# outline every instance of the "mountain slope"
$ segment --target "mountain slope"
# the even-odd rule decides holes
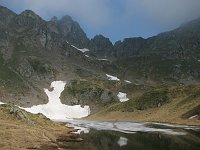
[[[200,59],[199,52],[200,48],[199,41],[200,39],[199,20],[194,21],[182,26],[176,30],[164,33],[148,39],[138,38],[127,38],[122,42],[118,41],[113,45],[108,38],[101,35],[96,35],[93,39],[89,40],[86,35],[77,22],[73,21],[71,17],[65,16],[59,20],[54,17],[50,21],[46,21],[32,11],[26,10],[20,14],[16,14],[4,7],[0,7],[0,97],[0,101],[27,107],[38,104],[47,103],[47,98],[43,89],[48,87],[51,82],[57,80],[67,81],[65,89],[61,95],[61,102],[70,105],[90,105],[92,114],[111,107],[124,108],[120,111],[125,111],[124,105],[128,104],[132,108],[135,104],[135,100],[144,104],[146,110],[153,109],[159,110],[162,108],[153,108],[159,105],[166,106],[171,103],[172,98],[168,98],[165,91],[155,92],[153,95],[154,101],[148,92],[155,89],[160,89],[160,86],[167,85],[169,89],[179,84],[188,85],[196,83],[199,84],[200,74]],[[121,92],[127,94],[130,101],[123,103],[119,103],[119,99],[117,96]],[[197,98],[197,103],[193,106],[185,110],[180,111],[179,117],[185,113],[189,113],[198,106],[199,102]],[[112,80],[108,76],[115,76],[118,80]],[[161,104],[157,103],[157,98],[161,100]],[[183,96],[181,100],[185,100]]]
[[[55,80],[62,80],[71,82],[70,80],[78,79],[78,80],[82,79],[86,80],[91,78],[96,79],[106,79],[105,73],[101,70],[98,71],[97,68],[102,68],[103,65],[109,63],[100,61],[92,57],[90,58],[86,57],[83,51],[82,47],[78,48],[80,46],[72,45],[78,43],[82,45],[81,41],[89,41],[79,25],[68,16],[63,17],[61,20],[58,20],[58,26],[55,25],[55,20],[49,21],[48,22],[44,20],[32,11],[27,10],[18,15],[5,8],[1,8],[6,10],[4,16],[12,16],[11,20],[2,20],[2,26],[0,26],[0,32],[2,33],[0,36],[0,50],[1,58],[0,56],[1,65],[0,78],[2,82],[6,82],[6,87],[2,84],[0,85],[1,89],[1,101],[12,103],[22,106],[28,107],[36,104],[47,103],[47,97],[42,88],[48,87],[51,82]],[[10,87],[10,92],[8,89]]]

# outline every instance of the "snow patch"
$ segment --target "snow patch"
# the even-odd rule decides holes
[[[89,56],[87,55],[84,56],[89,58]]]
[[[0,105],[2,105],[6,103],[0,102]]]
[[[121,102],[125,102],[129,100],[127,97],[127,94],[125,93],[119,92],[117,96],[120,101]]]
[[[82,51],[80,52],[84,53],[91,50],[88,49],[86,48],[81,49],[76,47],[77,46],[72,45],[67,41],[65,42],[68,44],[79,51]]]
[[[125,82],[131,84],[132,82],[128,80],[124,80]]]
[[[76,47],[77,46],[72,45],[71,46],[80,51],[83,53],[88,52],[86,51],[91,51],[89,49],[85,48],[81,49]]]
[[[188,119],[193,119],[199,116],[197,115],[193,115],[195,116],[192,116]]]
[[[109,59],[97,59],[100,61],[107,61]]]
[[[33,106],[30,108],[21,108],[31,113],[36,114],[41,113],[47,117],[48,118],[52,120],[60,121],[64,121],[75,118],[80,118],[88,116],[90,114],[90,110],[89,106],[87,106],[81,107],[80,105],[70,106],[66,105],[61,103],[60,96],[65,87],[66,83],[67,82],[59,81],[55,81],[51,83],[51,88],[53,88],[53,91],[49,91],[48,89],[44,89],[44,90],[48,97],[49,101],[47,104],[45,104]]]
[[[120,137],[119,141],[118,139],[118,144],[120,147],[123,146],[127,145],[128,139],[124,137]]]
[[[120,81],[120,79],[114,76],[106,74],[106,75],[108,79],[109,80],[116,81]]]

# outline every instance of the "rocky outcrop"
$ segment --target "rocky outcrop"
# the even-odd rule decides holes
[[[61,95],[61,99],[63,103],[70,105],[89,105],[91,109],[92,114],[93,113],[99,110],[104,106],[109,104],[117,100],[117,98],[111,90],[105,89],[96,84],[89,81],[80,81],[74,80],[70,82],[69,82],[65,88],[65,89]]]
[[[66,41],[80,48],[87,48],[89,46],[90,42],[85,33],[81,28],[79,24],[73,20],[72,19],[70,16],[66,15],[67,16],[64,16],[59,20],[55,17],[52,18],[50,22],[55,25],[51,27],[51,30],[60,34],[66,39]]]
[[[114,56],[116,57],[125,58],[137,55],[141,53],[145,48],[146,47],[146,43],[145,39],[141,38],[125,38],[123,42],[119,41],[117,41],[114,45]]]
[[[97,35],[92,39],[91,40],[91,41],[94,46],[94,48],[92,49],[95,55],[96,54],[98,56],[102,56],[100,57],[104,56],[102,57],[112,56],[113,50],[113,45],[111,41],[110,42],[109,38],[107,38],[102,35]]]

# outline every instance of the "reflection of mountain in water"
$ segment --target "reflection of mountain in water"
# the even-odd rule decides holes
[[[85,134],[81,136],[84,138],[84,142],[79,144],[73,145],[73,144],[70,146],[86,150],[134,150],[132,149],[139,150],[199,150],[200,144],[200,138],[197,136],[195,136],[196,131],[193,131],[183,136],[174,136],[157,133],[141,133],[127,134],[114,131],[98,131],[94,129],[90,130],[89,134]],[[121,137],[128,138],[127,145],[120,146],[118,142]]]

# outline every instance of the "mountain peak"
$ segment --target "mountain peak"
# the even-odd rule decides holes
[[[39,16],[34,12],[31,10],[26,10],[24,11],[19,15],[22,16],[34,19],[40,19],[40,16]]]
[[[55,16],[53,16],[50,21],[57,23],[58,22],[58,18]]]
[[[2,21],[3,25],[5,22],[6,24],[15,16],[17,15],[12,11],[7,8],[0,5],[0,24]]]
[[[8,12],[15,13],[13,12],[7,8],[1,5],[0,6],[0,11],[6,11]]]
[[[83,48],[88,46],[89,40],[86,35],[82,28],[80,27],[79,23],[73,20],[71,16],[67,15],[63,16],[58,22],[58,25],[59,31],[67,40],[68,41],[73,44],[77,46],[78,47],[79,47]]]
[[[95,35],[93,39],[91,39],[94,43],[98,45],[102,45],[104,43],[105,45],[105,42],[107,46],[108,44],[111,48],[113,45],[109,38],[106,37],[100,34],[99,35]]]
[[[64,16],[63,16],[61,20],[65,21],[69,21],[73,22],[73,20],[71,16],[67,15],[66,15]]]
[[[16,15],[14,12],[9,9],[5,7],[0,5],[0,17],[3,15],[8,15],[6,16],[11,15]]]
[[[93,39],[99,38],[104,39],[110,39],[108,38],[107,38],[101,34],[97,34],[99,35],[95,35]]]

